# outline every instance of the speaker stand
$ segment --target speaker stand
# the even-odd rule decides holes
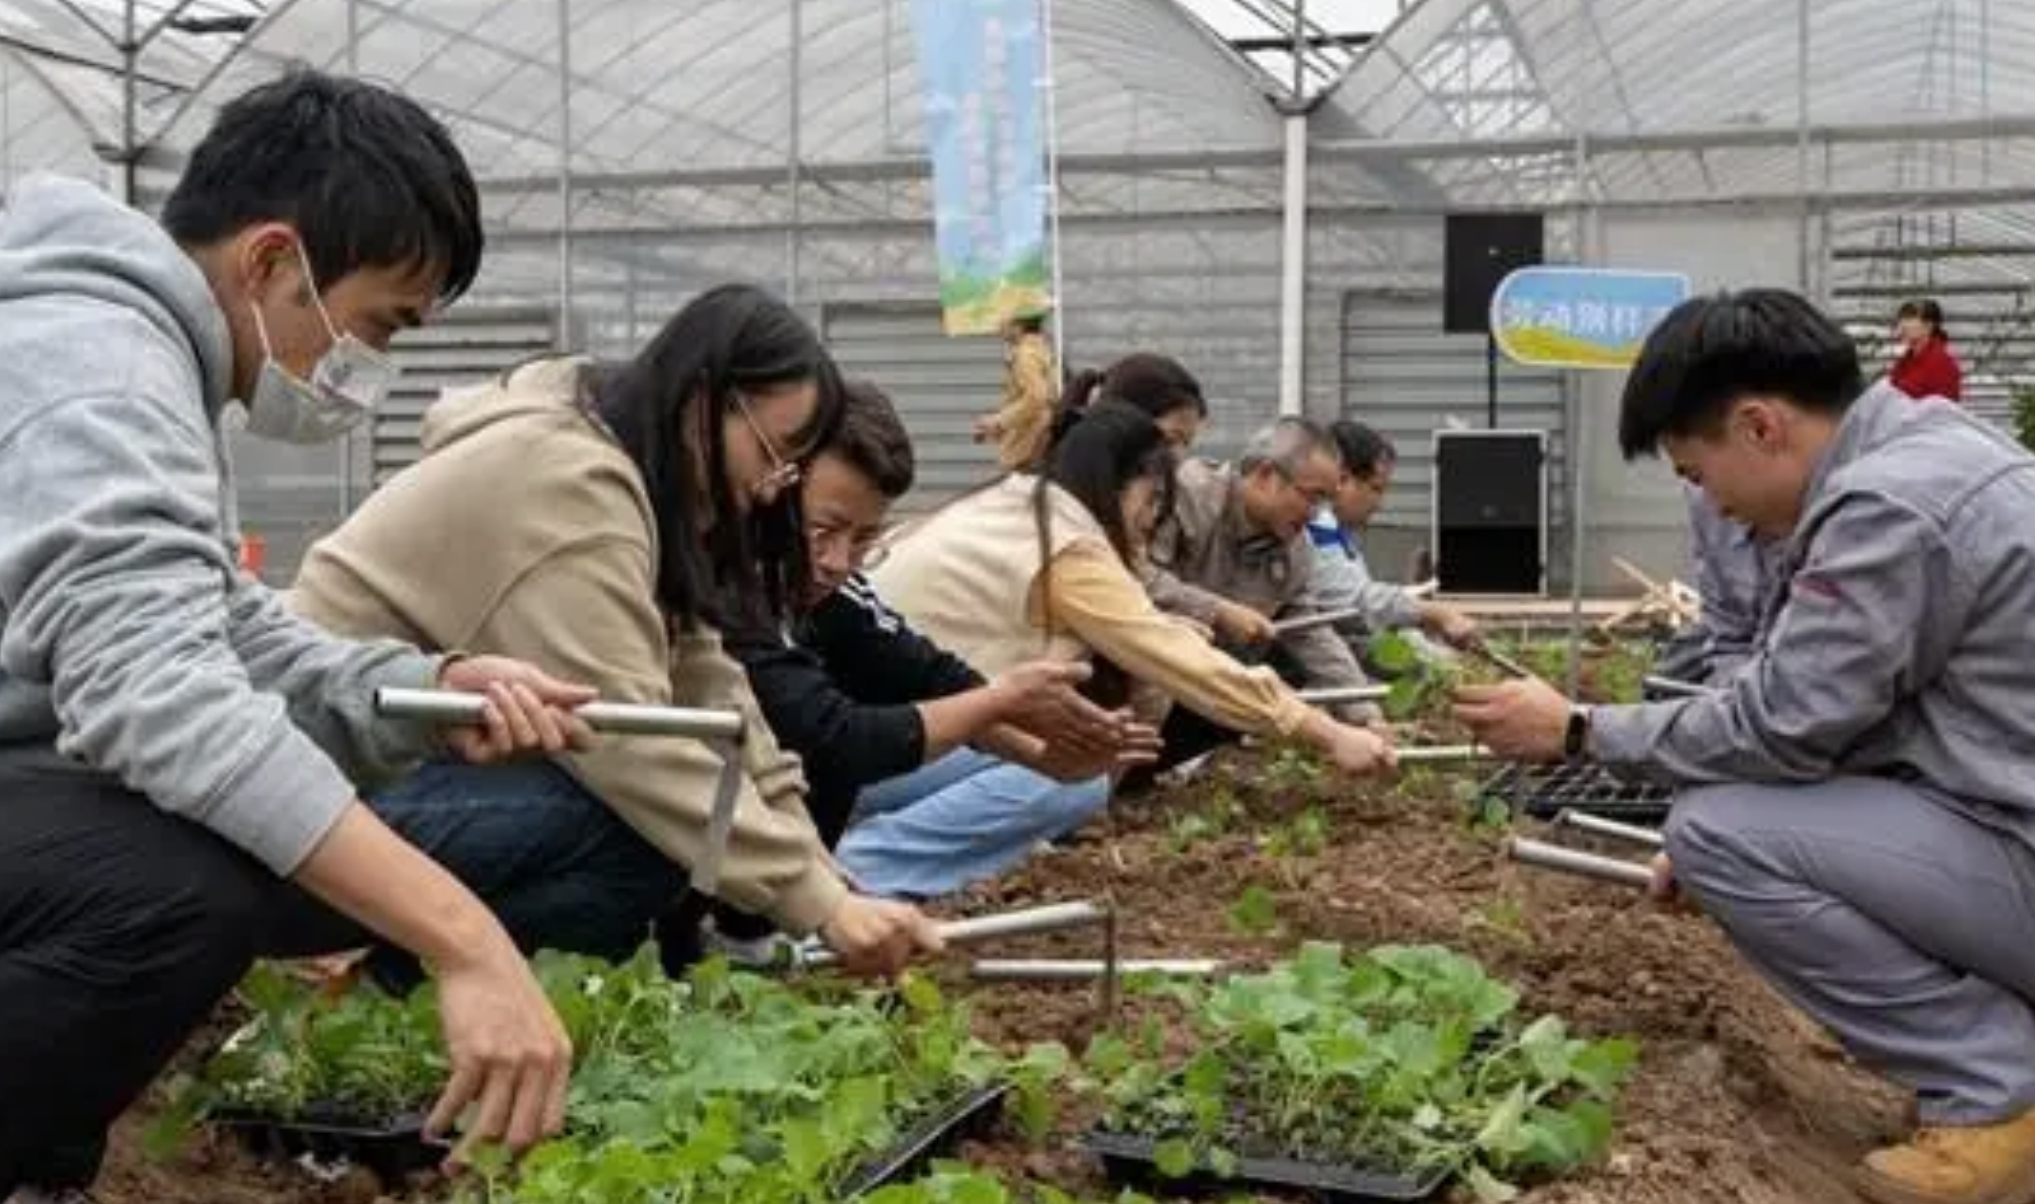
[[[1497,429],[1499,424],[1498,415],[1498,382],[1499,348],[1495,333],[1487,333],[1487,422],[1490,429]]]

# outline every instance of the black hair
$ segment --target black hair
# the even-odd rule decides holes
[[[1929,324],[1935,337],[1948,342],[1950,337],[1945,327],[1943,311],[1939,303],[1933,299],[1913,299],[1902,304],[1897,313],[1897,320],[1912,318],[1916,318]]]
[[[439,299],[452,300],[465,292],[479,272],[484,243],[477,188],[467,163],[445,127],[414,101],[381,85],[300,68],[240,95],[221,109],[165,204],[161,222],[173,238],[186,247],[210,246],[260,222],[283,221],[297,228],[319,286],[326,288],[358,270],[374,267],[436,268],[443,273]]]
[[[797,445],[814,449],[832,440],[843,415],[843,389],[835,365],[812,328],[785,303],[754,285],[722,285],[687,303],[628,363],[591,369],[583,380],[594,407],[642,473],[658,529],[657,597],[668,615],[685,627],[722,620],[719,605],[745,609],[744,619],[774,620],[799,593],[810,573],[795,488],[784,490],[772,505],[755,507],[746,523],[740,520],[721,435],[723,420],[738,404],[738,394],[809,381],[818,387],[817,409]]]
[[[885,498],[894,501],[911,491],[915,475],[915,458],[910,438],[889,396],[872,382],[857,379],[844,382],[844,408],[840,424],[824,450],[839,455],[866,477]]]
[[[1627,460],[1655,453],[1662,437],[1706,434],[1715,430],[1734,401],[1754,394],[1782,398],[1803,409],[1841,415],[1865,388],[1856,346],[1842,328],[1798,294],[1780,289],[1748,289],[1693,298],[1673,309],[1648,336],[1625,385],[1620,407],[1619,436],[1621,449]]]
[[[1127,403],[1157,420],[1179,409],[1191,407],[1204,419],[1209,409],[1199,381],[1175,359],[1154,353],[1136,352],[1119,359],[1106,370],[1086,369],[1076,375],[1064,390],[1048,443],[1057,441],[1086,408],[1107,397]]]
[[[1398,457],[1397,449],[1388,438],[1367,425],[1348,419],[1340,419],[1331,424],[1329,431],[1340,453],[1345,470],[1355,476],[1368,477],[1374,474],[1380,467],[1394,463]]]
[[[1094,517],[1127,567],[1135,565],[1138,552],[1123,519],[1122,493],[1140,478],[1154,481],[1159,522],[1165,522],[1173,507],[1175,459],[1153,417],[1126,402],[1106,399],[1089,408],[1048,454],[1033,490],[1033,506],[1041,556],[1041,572],[1049,578],[1052,563],[1049,489],[1056,486],[1073,497]],[[1121,706],[1129,699],[1130,679],[1118,668],[1098,656],[1085,693],[1103,706]],[[1042,597],[1050,593],[1049,583],[1041,588]]]

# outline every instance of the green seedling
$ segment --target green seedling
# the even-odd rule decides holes
[[[1160,1065],[1116,1051],[1106,1066],[1090,1061],[1106,1108],[1104,1125],[1158,1141],[1162,1172],[1229,1166],[1242,1154],[1407,1170],[1442,1169],[1458,1175],[1484,1200],[1508,1199],[1517,1179],[1568,1171],[1597,1157],[1611,1140],[1611,1106],[1637,1055],[1631,1042],[1576,1040],[1555,1016],[1522,1021],[1517,991],[1490,978],[1474,960],[1440,947],[1387,946],[1350,958],[1335,944],[1311,943],[1264,974],[1173,986],[1193,1034],[1192,1053]]]
[[[1228,910],[1228,918],[1233,928],[1242,933],[1253,935],[1265,935],[1278,928],[1278,919],[1272,895],[1263,887],[1253,884],[1245,889]]]
[[[994,1078],[1016,1082],[1018,1120],[1028,1131],[1044,1131],[1067,1056],[1058,1046],[1040,1046],[1013,1060],[972,1037],[965,1010],[948,1001],[930,979],[907,974],[894,991],[852,990],[822,981],[798,987],[708,962],[677,983],[662,975],[653,946],[624,964],[544,953],[534,965],[576,1048],[566,1134],[540,1145],[519,1162],[479,1165],[460,1187],[461,1204],[658,1204],[673,1199],[708,1204],[789,1204],[837,1198],[846,1177],[941,1102]],[[444,1081],[434,998],[428,988],[401,1002],[363,988],[335,1002],[264,969],[242,989],[256,1016],[243,1043],[205,1066],[198,1089],[210,1105],[238,1105],[287,1119],[309,1103],[335,1100],[389,1112],[425,1108]],[[955,1185],[941,1199],[966,1200],[984,1187]]]

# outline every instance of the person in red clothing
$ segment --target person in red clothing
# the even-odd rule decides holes
[[[1961,403],[1963,369],[1950,349],[1940,304],[1933,300],[1915,300],[1903,304],[1897,315],[1895,337],[1904,349],[1889,371],[1890,384],[1912,398],[1939,397]]]

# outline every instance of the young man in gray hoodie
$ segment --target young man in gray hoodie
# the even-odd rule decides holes
[[[1537,760],[1582,756],[1678,785],[1659,881],[1677,880],[1773,985],[1828,1028],[1854,1057],[1914,1092],[1921,1131],[1910,1141],[1871,1153],[1857,1172],[1858,1189],[1880,1204],[2032,1204],[2035,1196],[2035,749],[2035,456],[1956,406],[1917,406],[1887,385],[1866,388],[1851,338],[1793,293],[1751,290],[1688,301],[1650,335],[1623,395],[1620,438],[1627,456],[1664,451],[1680,474],[1761,539],[1784,541],[1758,644],[1722,688],[1704,696],[1637,706],[1575,707],[1541,682],[1463,690],[1458,715],[1499,753]]]
[[[260,953],[308,953],[375,935],[418,956],[439,980],[452,1075],[432,1119],[440,1127],[474,1104],[469,1134],[525,1146],[561,1125],[570,1045],[511,938],[481,901],[357,802],[356,783],[389,778],[440,746],[484,762],[522,750],[557,752],[586,738],[571,712],[589,694],[509,659],[427,657],[402,644],[336,641],[290,615],[269,590],[236,569],[237,518],[221,420],[231,398],[247,403],[253,432],[304,443],[332,437],[368,414],[388,385],[387,342],[472,281],[482,248],[476,188],[446,130],[414,103],[379,87],[302,72],[257,89],[224,108],[156,223],[78,182],[42,177],[18,187],[0,213],[0,1014],[0,1199],[34,1200],[90,1181],[101,1135]],[[442,735],[373,717],[377,686],[436,686],[487,694],[487,725]]]

